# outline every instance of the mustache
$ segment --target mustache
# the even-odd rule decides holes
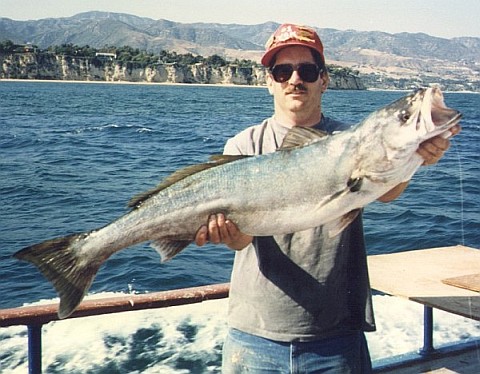
[[[287,94],[292,93],[299,91],[302,91],[307,92],[308,90],[306,86],[302,83],[301,83],[294,85],[292,88],[287,91]]]

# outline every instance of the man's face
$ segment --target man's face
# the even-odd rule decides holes
[[[321,74],[315,82],[309,83],[302,80],[297,71],[294,71],[291,77],[286,82],[280,83],[276,82],[270,73],[267,78],[267,84],[270,94],[274,96],[275,112],[276,117],[280,120],[293,119],[300,119],[298,124],[295,120],[289,121],[291,125],[313,125],[321,119],[321,96],[328,86],[328,75]],[[302,63],[316,63],[309,48],[301,46],[292,46],[282,49],[277,53],[275,65],[284,64],[291,64],[295,66]],[[310,122],[315,120],[315,123]]]

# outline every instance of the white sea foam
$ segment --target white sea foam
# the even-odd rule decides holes
[[[44,326],[42,331],[43,343],[43,368],[45,372],[67,372],[71,373],[92,372],[124,372],[159,373],[219,372],[221,357],[221,348],[227,328],[226,322],[227,300],[217,300],[197,304],[153,310],[123,313],[54,322]],[[389,296],[376,295],[373,300],[376,312],[377,332],[366,334],[373,361],[397,355],[418,351],[423,343],[423,306],[403,299]],[[436,347],[480,338],[480,323],[444,312],[434,310],[434,342]],[[2,360],[1,373],[27,373],[27,339],[24,326],[0,329]],[[106,296],[111,294],[95,295]]]

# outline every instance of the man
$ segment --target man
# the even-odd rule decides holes
[[[234,224],[221,214],[211,216],[209,222],[197,231],[196,242],[200,246],[207,242],[222,243],[237,251],[232,272],[229,312],[229,332],[224,346],[223,361],[223,373],[253,372],[304,373],[326,372],[333,373],[368,373],[372,369],[364,332],[375,329],[368,276],[361,215],[340,234],[331,239],[321,226],[293,234],[268,237],[252,237],[239,231]],[[224,154],[256,155],[275,151],[281,144],[284,136],[292,126],[312,127],[330,132],[346,129],[346,125],[323,116],[321,99],[328,86],[329,78],[326,70],[322,44],[316,32],[311,28],[285,23],[278,28],[267,43],[266,51],[260,62],[268,68],[267,87],[274,100],[274,115],[258,125],[248,128],[227,142]],[[422,144],[418,151],[428,165],[437,162],[449,146],[449,141],[438,137]],[[408,184],[402,183],[378,200],[386,202],[398,197]]]

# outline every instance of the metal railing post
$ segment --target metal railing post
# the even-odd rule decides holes
[[[34,324],[36,325],[28,325],[28,350],[29,370],[29,374],[40,374],[42,371],[42,330],[42,325]]]
[[[424,306],[424,341],[423,348],[419,352],[420,355],[425,356],[432,354],[435,350],[433,346],[433,311],[432,307]]]

